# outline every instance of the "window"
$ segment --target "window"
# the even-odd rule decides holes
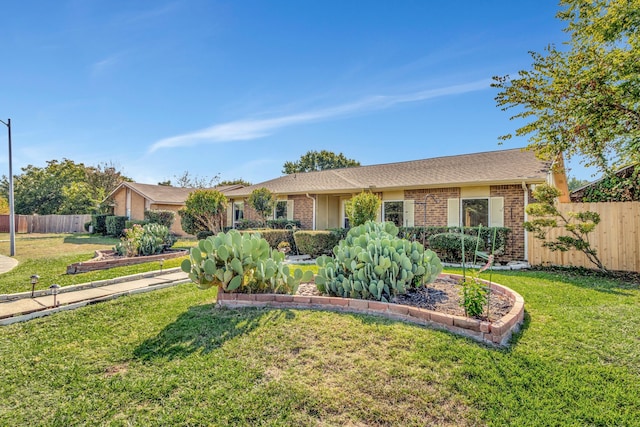
[[[244,203],[242,202],[235,202],[233,205],[233,220],[234,224],[236,223],[244,218]]]
[[[281,200],[283,201],[277,201],[277,202],[274,208],[274,219],[288,219],[287,210],[287,206],[288,204],[286,200]]]
[[[404,225],[404,205],[403,201],[387,201],[383,203],[384,217],[384,221],[388,221],[393,222],[396,226],[400,227]]]
[[[485,227],[489,225],[489,199],[462,199],[462,206],[463,226],[470,227],[476,227],[480,225]]]

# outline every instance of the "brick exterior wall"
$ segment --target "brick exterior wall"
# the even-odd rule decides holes
[[[524,191],[521,185],[503,185],[499,186],[490,186],[490,197],[504,197],[504,226],[511,229],[506,255],[499,258],[506,260],[524,260],[525,256],[524,249],[524,239],[525,234],[523,225],[524,219]]]
[[[447,200],[450,198],[460,198],[460,188],[436,188],[432,189],[405,190],[405,200],[415,200],[414,211],[414,226],[447,226],[447,220],[448,216],[447,207]],[[433,195],[437,200],[436,202],[432,197],[428,197],[426,203],[426,225],[425,222],[425,198],[429,194]]]
[[[311,230],[313,227],[313,219],[314,215],[313,210],[314,203],[313,200],[308,198],[305,195],[297,196],[288,196],[288,199],[294,201],[294,214],[293,216],[294,220],[299,220],[301,223],[301,228],[304,229]]]

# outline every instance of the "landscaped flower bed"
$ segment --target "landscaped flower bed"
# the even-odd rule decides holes
[[[67,274],[74,274],[117,267],[156,261],[182,257],[188,254],[188,250],[175,250],[169,249],[162,253],[154,255],[129,257],[125,256],[119,256],[114,250],[96,251],[94,258],[88,261],[74,263],[67,266]]]
[[[412,306],[367,300],[337,297],[269,294],[218,293],[218,306],[232,308],[255,307],[264,307],[306,309],[317,309],[344,312],[351,312],[381,316],[446,330],[453,333],[466,336],[478,341],[500,346],[506,346],[512,334],[518,331],[524,320],[524,299],[516,292],[504,286],[482,280],[483,283],[490,287],[492,293],[499,293],[507,297],[512,301],[513,305],[509,312],[496,321],[492,322],[430,310]],[[460,280],[462,276],[451,274],[441,274],[439,278]]]

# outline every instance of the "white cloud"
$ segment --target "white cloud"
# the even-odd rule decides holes
[[[479,81],[398,95],[386,95],[371,96],[355,102],[317,110],[265,119],[245,119],[219,124],[197,131],[162,139],[152,144],[149,149],[150,153],[162,148],[180,147],[197,145],[201,143],[219,143],[235,141],[256,139],[270,135],[277,130],[285,127],[324,120],[333,119],[359,113],[390,108],[399,104],[424,101],[430,99],[444,96],[461,94],[485,89],[490,87],[491,79],[485,79]]]
[[[102,74],[106,72],[114,67],[119,63],[126,53],[127,52],[121,52],[109,56],[101,60],[94,63],[90,66],[91,72],[91,77],[97,77]]]

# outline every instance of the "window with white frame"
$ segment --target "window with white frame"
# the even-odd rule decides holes
[[[244,218],[244,202],[234,202],[233,205],[233,222],[234,224],[240,221]]]
[[[404,201],[384,201],[383,204],[383,217],[385,222],[388,221],[393,222],[396,226],[400,227],[404,225]]]
[[[504,227],[504,197],[479,197],[477,198],[452,198],[447,201],[448,207],[447,222],[448,226],[461,226],[476,227],[480,225],[494,227]]]
[[[489,225],[489,198],[474,198],[472,199],[462,199],[462,225],[466,227],[476,227],[481,225],[485,227]]]
[[[288,204],[286,200],[281,200],[277,201],[274,207],[274,219],[288,219],[288,214],[287,207],[288,209]]]

